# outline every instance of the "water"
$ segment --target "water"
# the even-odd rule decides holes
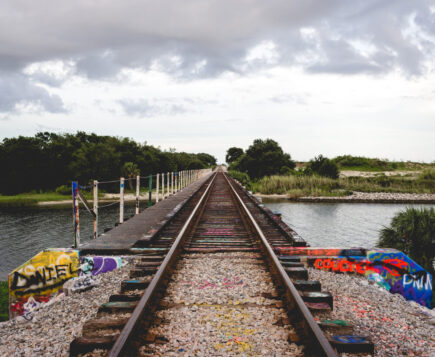
[[[361,247],[370,248],[375,246],[379,237],[379,231],[384,227],[390,225],[391,220],[395,214],[403,210],[407,207],[414,207],[418,208],[425,207],[434,207],[435,205],[431,204],[387,204],[347,203],[298,203],[286,201],[284,202],[267,202],[263,202],[273,211],[277,211],[281,212],[283,221],[291,227],[312,246],[325,247]]]
[[[0,210],[0,280],[6,280],[9,273],[18,266],[26,261],[45,248],[70,247],[74,244],[72,218],[72,209],[69,205],[68,207],[50,207],[7,210]],[[107,228],[113,228],[115,223],[119,220],[119,204],[99,210],[99,229],[100,235]],[[93,230],[93,223],[91,215],[84,209],[81,209],[80,217],[81,242],[90,241]],[[134,204],[125,204],[125,217],[131,216],[135,210]]]
[[[354,246],[373,247],[376,243],[381,228],[389,224],[394,215],[409,205],[397,204],[301,203],[293,203],[286,201],[265,203],[273,210],[279,210],[282,214],[282,219],[294,229],[313,246],[331,246],[350,247]],[[42,250],[49,247],[69,247],[73,244],[72,213],[71,207],[62,208],[58,207],[38,208],[0,211],[0,280],[7,280],[7,274]],[[103,232],[104,228],[112,228],[119,217],[119,209],[117,205],[100,210],[99,231]],[[88,212],[81,210],[81,242],[88,241],[92,234],[92,218]],[[125,205],[125,217],[131,216],[134,212],[134,205]],[[412,205],[416,207],[432,207],[435,205]]]

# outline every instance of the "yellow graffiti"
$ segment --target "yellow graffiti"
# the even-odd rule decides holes
[[[9,290],[11,297],[20,298],[24,298],[36,295],[50,295],[57,292],[62,289],[63,283],[73,277],[78,276],[77,272],[79,265],[79,260],[78,251],[52,250],[47,250],[39,253],[31,259],[10,273],[8,278],[9,286]]]
[[[211,304],[197,304],[200,306],[211,307],[215,310],[202,319],[201,323],[210,323],[221,334],[223,342],[214,344],[213,346],[216,351],[234,352],[245,353],[250,353],[254,347],[247,339],[258,330],[240,327],[243,323],[244,320],[249,318],[249,314],[245,312],[243,306],[237,306],[242,302],[238,301],[228,302],[238,307],[232,307],[223,305]]]

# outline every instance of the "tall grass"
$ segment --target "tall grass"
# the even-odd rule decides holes
[[[286,193],[295,196],[300,196],[310,194],[316,195],[327,194],[334,190],[340,189],[339,188],[338,180],[323,177],[311,176],[272,176],[268,177],[265,177],[252,184],[254,191],[266,194],[282,194]]]
[[[419,174],[418,179],[421,180],[435,180],[435,168],[431,168],[429,169],[424,170]]]
[[[340,196],[349,194],[353,191],[368,192],[412,193],[435,193],[435,179],[416,179],[408,177],[389,177],[385,176],[375,177],[351,177],[336,179],[314,176],[299,176],[291,175],[289,176],[275,176],[265,177],[251,184],[253,191],[265,194],[287,194],[294,197],[307,196]]]

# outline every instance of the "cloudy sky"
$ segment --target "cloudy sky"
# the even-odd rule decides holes
[[[2,0],[0,4],[0,138],[34,134],[39,131],[72,132],[79,130],[101,134],[125,136],[166,149],[175,148],[179,151],[214,153],[222,162],[229,146],[247,148],[254,138],[274,138],[295,160],[307,160],[318,154],[330,156],[349,154],[431,162],[435,157],[435,1],[415,0],[290,0],[139,0],[82,0],[66,1]]]

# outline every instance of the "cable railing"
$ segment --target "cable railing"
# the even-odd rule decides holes
[[[124,223],[125,189],[125,182],[136,181],[135,194],[135,214],[140,214],[141,188],[141,182],[145,182],[145,195],[148,197],[147,202],[147,207],[152,207],[153,192],[156,204],[159,200],[163,200],[179,191],[212,171],[212,169],[200,169],[198,170],[186,170],[182,171],[161,173],[145,176],[139,176],[126,178],[122,177],[118,180],[99,181],[94,180],[92,185],[82,186],[76,181],[72,182],[73,214],[74,246],[77,248],[80,244],[80,216],[79,203],[81,202],[85,208],[93,216],[93,240],[99,236],[98,226],[99,210],[118,204],[119,204],[119,224]],[[103,205],[99,205],[99,188],[104,184],[113,184],[119,182],[119,200]],[[93,197],[92,206],[81,192],[92,188],[92,195]]]

